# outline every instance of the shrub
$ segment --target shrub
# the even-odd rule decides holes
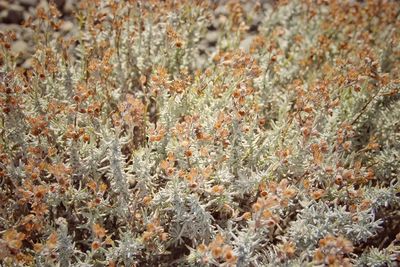
[[[58,30],[63,21],[54,4],[47,10],[38,8],[35,18],[25,23],[35,34],[32,69],[21,69],[9,45],[16,38],[12,32],[1,34],[0,104],[2,108],[0,154],[1,200],[0,259],[5,266],[105,266],[161,266],[182,265],[205,266],[310,266],[314,265],[345,266],[395,266],[399,260],[399,166],[400,6],[397,1],[282,1],[273,5],[254,4],[250,10],[239,2],[229,2],[217,28],[216,50],[205,58],[202,45],[217,7],[210,1],[127,1],[97,0],[80,2],[73,21],[78,29],[75,34],[59,37]],[[242,39],[248,35],[256,13],[262,20],[248,50],[241,49]]]

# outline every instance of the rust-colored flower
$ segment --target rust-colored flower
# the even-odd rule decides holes
[[[92,242],[91,246],[94,251],[100,248],[101,247],[101,243],[99,241],[96,241]]]
[[[197,247],[197,251],[198,251],[203,254],[207,251],[207,246],[205,244],[201,244]]]
[[[314,191],[311,193],[312,198],[315,200],[319,200],[325,193],[325,191],[323,189],[319,189]]]
[[[235,256],[231,247],[232,246],[224,246],[223,249],[223,257],[225,261],[226,262],[232,264],[236,262],[237,261],[237,257]]]
[[[215,258],[218,258],[222,256],[222,248],[219,246],[213,246],[211,249],[212,256]]]
[[[54,233],[51,233],[46,242],[46,246],[51,250],[56,248],[57,246],[58,241],[58,237],[56,232],[52,232]]]
[[[25,234],[19,232],[14,229],[7,229],[3,234],[2,239],[6,242],[7,246],[11,249],[20,249],[22,246],[22,242],[25,238]]]
[[[93,232],[97,238],[103,238],[106,234],[106,230],[101,225],[97,224],[93,224],[92,228]]]

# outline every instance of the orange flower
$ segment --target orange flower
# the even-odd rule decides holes
[[[100,248],[101,246],[100,242],[96,241],[94,241],[91,246],[93,250],[96,250]]]
[[[36,202],[32,204],[32,209],[33,213],[37,216],[42,217],[49,212],[47,204],[43,203]]]
[[[346,150],[348,153],[350,151],[351,145],[351,141],[347,141],[343,143],[343,147],[345,151]]]
[[[83,135],[83,141],[85,142],[89,142],[90,140],[90,135],[86,133]]]
[[[185,156],[187,157],[191,157],[193,154],[191,150],[189,149],[185,151]]]
[[[139,79],[139,81],[142,86],[146,85],[147,79],[147,77],[143,75],[141,75]]]
[[[105,192],[107,188],[107,185],[105,183],[101,183],[100,186],[99,191],[101,192]]]
[[[146,226],[147,231],[151,232],[155,232],[156,230],[156,225],[153,223],[148,223]]]
[[[214,185],[212,188],[212,192],[215,194],[222,194],[224,190],[224,187],[221,185]]]
[[[208,247],[204,244],[200,244],[197,248],[197,252],[198,251],[203,254],[204,253],[206,252],[207,248]]]
[[[353,245],[351,241],[346,239],[343,237],[338,237],[336,241],[336,246],[341,249],[344,253],[349,253],[353,252]]]
[[[322,189],[318,189],[320,190],[317,190],[311,193],[312,198],[316,200],[320,199],[324,194],[326,192]]]
[[[324,254],[322,253],[320,249],[319,249],[315,252],[314,256],[314,260],[317,264],[318,263],[322,262],[324,258]]]
[[[268,219],[266,222],[267,227],[272,227],[276,225],[278,223],[273,219]]]
[[[343,177],[342,176],[338,174],[338,176],[337,174],[334,181],[336,185],[341,185],[343,182]]]
[[[147,205],[145,206],[149,205],[152,199],[150,196],[145,196],[142,201],[143,201],[144,205]]]
[[[170,162],[174,162],[176,159],[173,153],[172,152],[168,152],[167,157],[168,161]]]
[[[169,234],[164,232],[160,234],[160,237],[161,241],[167,241],[169,236]]]
[[[250,212],[246,212],[242,215],[242,219],[243,217],[246,221],[247,220],[251,219],[251,213]]]
[[[98,224],[93,224],[92,229],[94,233],[97,238],[103,238],[105,236],[106,232],[105,228],[104,228]]]
[[[289,198],[293,198],[297,193],[296,189],[292,188],[288,187],[290,188],[286,188],[283,192],[283,196]]]
[[[46,194],[48,190],[48,188],[47,187],[43,185],[39,185],[39,186],[34,187],[33,193],[34,192],[36,198],[40,200],[41,199],[43,199]]]
[[[161,169],[166,170],[168,169],[170,165],[168,161],[166,160],[162,160],[160,164]]]
[[[336,255],[333,255],[331,254],[326,257],[326,261],[328,264],[328,266],[336,266],[337,264],[337,260]]]
[[[95,181],[92,180],[88,182],[87,186],[94,192],[96,192],[97,185]]]
[[[261,204],[258,202],[257,202],[252,205],[252,209],[256,212],[258,212],[261,208]]]
[[[296,250],[296,247],[294,243],[292,242],[285,242],[282,247],[282,251],[289,257],[293,256]]]
[[[320,149],[318,144],[313,144],[312,143],[311,148],[313,154],[314,162],[316,165],[320,165],[323,161],[323,156]]]
[[[58,233],[54,232],[52,233],[51,233],[47,240],[46,245],[51,251],[53,249],[56,248],[58,240],[57,234]]]
[[[267,209],[263,211],[262,216],[264,219],[267,219],[272,217],[272,212],[269,210]]]
[[[153,233],[148,231],[144,231],[143,235],[142,236],[144,242],[145,240],[145,242],[150,240],[150,239],[153,235]]]
[[[230,246],[224,246],[223,251],[223,255],[224,259],[227,263],[231,263],[232,264],[236,262],[237,258],[234,254]]]
[[[176,169],[172,167],[168,167],[170,168],[167,168],[166,173],[168,176],[172,176],[174,174],[175,170]]]
[[[34,251],[38,253],[40,253],[42,251],[43,247],[44,246],[40,243],[36,243],[34,244],[33,245]]]
[[[11,249],[20,249],[22,245],[22,242],[25,238],[25,234],[17,232],[17,231],[13,229],[8,229],[3,235],[3,240],[6,241],[7,246]]]
[[[218,246],[216,246],[212,248],[211,253],[212,251],[212,256],[215,258],[219,258],[222,254],[222,248]]]
[[[215,239],[214,242],[219,245],[223,244],[224,240],[224,238],[221,234],[217,234]]]
[[[207,166],[202,172],[204,178],[206,178],[206,179],[210,177],[213,171],[213,170],[211,166]]]
[[[105,240],[104,243],[104,244],[109,245],[114,245],[114,241],[112,240],[111,236],[107,235]]]

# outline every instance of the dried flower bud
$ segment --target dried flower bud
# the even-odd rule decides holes
[[[74,95],[73,98],[73,99],[75,102],[79,102],[81,99],[78,95]]]
[[[342,185],[343,181],[343,177],[340,175],[336,175],[335,180],[336,181],[334,181],[336,185]]]
[[[90,135],[86,133],[83,135],[83,141],[87,143],[88,142],[90,141]]]
[[[213,247],[211,251],[212,252],[212,256],[215,258],[218,258],[222,256],[222,248],[218,246],[214,247]]]
[[[187,157],[191,157],[193,154],[191,150],[189,149],[185,151],[185,156]]]
[[[197,247],[197,251],[198,251],[203,254],[207,251],[207,246],[205,244],[201,244]]]

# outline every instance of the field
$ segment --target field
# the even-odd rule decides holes
[[[0,27],[0,266],[319,266],[399,266],[400,257],[400,2],[381,0],[352,1],[326,0],[254,1],[200,1],[72,0],[33,5],[15,21],[9,7],[0,13],[0,20],[13,25]]]

